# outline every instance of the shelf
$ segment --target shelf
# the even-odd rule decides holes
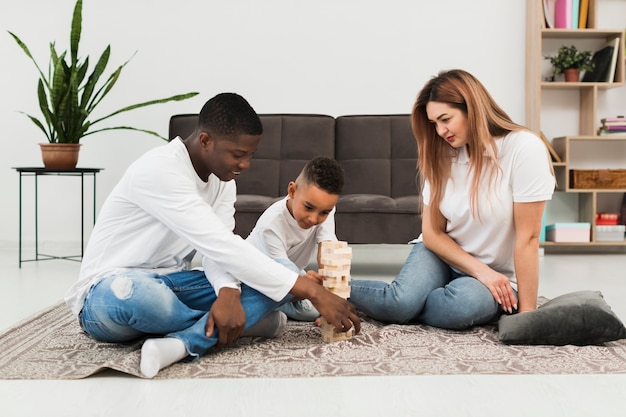
[[[565,190],[565,192],[587,193],[589,192],[604,193],[624,193],[626,192],[626,188],[622,189],[588,189],[574,188],[570,188]]]
[[[564,247],[586,247],[593,246],[600,247],[605,246],[603,247],[616,246],[626,246],[626,241],[617,242],[605,241],[583,242],[558,242],[544,241],[546,242],[541,242],[540,246],[547,247],[555,247],[559,246]]]
[[[610,135],[600,135],[578,136],[568,136],[569,139],[575,141],[622,141],[626,140],[626,135],[618,134]]]
[[[601,117],[608,117],[623,113],[623,108],[614,109],[615,115],[598,115],[600,104],[608,90],[624,87],[626,79],[625,34],[623,28],[613,29],[597,28],[598,9],[602,7],[602,0],[590,0],[587,25],[586,29],[557,29],[545,28],[543,0],[528,0],[526,18],[526,125],[529,129],[546,134],[562,162],[553,162],[558,194],[548,206],[554,208],[554,212],[548,212],[548,222],[572,221],[587,222],[591,224],[591,242],[542,242],[541,246],[550,248],[563,247],[577,248],[596,247],[610,251],[612,247],[624,250],[626,241],[610,242],[595,241],[596,231],[595,219],[598,212],[619,212],[626,189],[592,189],[570,188],[570,174],[575,170],[626,169],[626,134],[597,135]],[[619,39],[615,74],[612,82],[563,82],[559,76],[556,81],[545,81],[552,73],[544,57],[553,55],[560,46],[574,44],[581,50],[596,51],[614,39]],[[574,135],[561,135],[566,132]]]
[[[542,81],[540,84],[541,88],[546,89],[569,89],[574,90],[584,88],[589,88],[596,87],[600,89],[608,89],[620,87],[624,85],[624,81],[606,82],[573,82],[551,81]]]
[[[620,37],[624,32],[619,30],[597,29],[548,29],[541,29],[541,34],[542,38],[547,39],[605,39],[611,37]]]

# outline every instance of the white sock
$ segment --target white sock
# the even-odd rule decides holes
[[[168,337],[164,338],[157,338],[147,339],[142,346],[140,368],[141,372],[145,377],[150,378],[154,377],[160,370],[188,356],[186,348],[183,342],[177,338]]]
[[[243,332],[242,336],[247,337],[261,337],[274,338],[280,336],[286,328],[287,320],[286,314],[281,311],[275,310],[270,312],[257,323]]]

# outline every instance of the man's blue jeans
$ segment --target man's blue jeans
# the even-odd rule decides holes
[[[400,272],[391,283],[369,280],[351,280],[350,303],[370,317],[383,322],[404,323],[414,321],[437,327],[458,330],[487,323],[497,318],[503,312],[487,287],[474,278],[460,273],[453,269],[421,243],[416,243],[413,248]]]
[[[90,289],[81,312],[81,325],[88,334],[98,340],[108,342],[125,342],[152,335],[178,338],[184,343],[189,354],[194,357],[202,355],[218,342],[217,329],[211,337],[204,335],[208,312],[216,299],[215,291],[205,276],[203,271],[185,271],[164,275],[137,270],[104,278]],[[269,312],[292,298],[290,294],[281,302],[276,302],[242,283],[241,300],[246,316],[246,329],[254,325]]]

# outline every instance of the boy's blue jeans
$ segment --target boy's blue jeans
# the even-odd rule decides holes
[[[205,276],[203,271],[185,271],[164,275],[137,270],[104,278],[91,288],[85,300],[80,319],[83,328],[89,335],[98,340],[108,342],[125,342],[151,335],[175,337],[184,343],[189,354],[194,357],[202,355],[218,342],[217,329],[211,337],[206,337],[205,330],[208,312],[216,299],[215,291]],[[246,314],[246,329],[254,325],[269,312],[291,299],[291,294],[278,303],[249,287],[242,284],[240,299]]]
[[[320,317],[320,313],[318,311],[308,299],[301,300],[282,304],[278,309],[286,314],[288,318],[300,321],[313,321]],[[293,262],[288,259],[280,258],[273,259],[277,262],[302,276],[306,276],[306,271],[300,269]]]
[[[351,280],[350,303],[370,317],[384,322],[403,323],[414,321],[436,327],[458,330],[487,323],[497,318],[503,312],[487,287],[476,279],[457,272],[421,243],[416,243],[412,249],[400,272],[391,283],[369,280]]]

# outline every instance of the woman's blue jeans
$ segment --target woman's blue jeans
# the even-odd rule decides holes
[[[350,303],[370,317],[383,322],[399,323],[418,322],[436,327],[459,330],[487,323],[497,318],[503,312],[487,287],[474,278],[458,273],[421,243],[415,244],[400,272],[391,283],[371,280],[351,280]]]
[[[208,312],[216,299],[215,291],[207,279],[203,271],[185,271],[164,275],[137,270],[104,278],[90,289],[80,315],[82,327],[89,335],[98,340],[108,342],[126,342],[146,336],[154,335],[177,338],[184,343],[189,354],[194,357],[202,355],[218,342],[217,329],[210,338],[205,335],[205,328]],[[242,284],[240,299],[246,315],[246,329],[254,325],[269,312],[291,299],[291,294],[280,302],[276,302],[255,290]]]

